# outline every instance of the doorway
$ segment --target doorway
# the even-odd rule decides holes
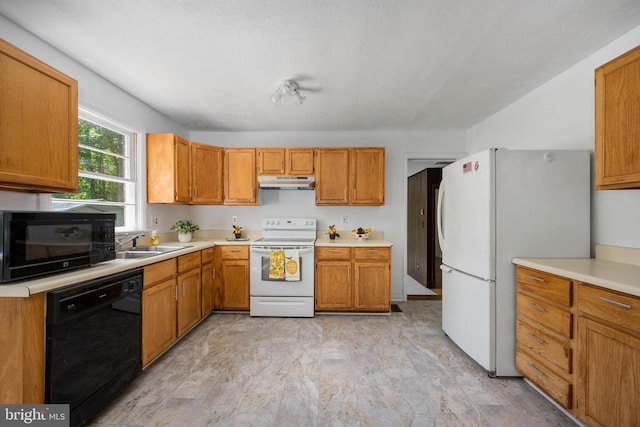
[[[407,274],[424,287],[432,290],[441,288],[441,276],[437,274],[441,257],[436,228],[436,218],[437,196],[442,174],[441,168],[426,168],[412,175],[407,178]]]

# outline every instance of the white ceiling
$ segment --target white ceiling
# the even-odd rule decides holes
[[[494,113],[623,34],[640,25],[640,0],[629,0],[181,0],[1,0],[0,13],[190,130],[266,131],[309,130],[409,130],[443,128],[466,129]],[[281,79],[297,80],[306,103],[274,105],[269,97]]]

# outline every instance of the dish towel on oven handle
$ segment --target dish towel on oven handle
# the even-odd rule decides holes
[[[271,250],[269,254],[269,279],[285,279],[285,255],[284,251],[280,250]]]
[[[285,281],[300,281],[300,267],[299,250],[285,250]]]

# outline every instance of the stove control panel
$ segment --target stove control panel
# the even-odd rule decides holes
[[[283,218],[267,218],[263,220],[262,225],[263,230],[268,229],[293,230],[305,230],[316,229],[316,218],[293,218],[285,217]]]

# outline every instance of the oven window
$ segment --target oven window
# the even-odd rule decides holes
[[[293,280],[288,280],[284,277],[280,278],[272,277],[270,275],[270,255],[261,256],[261,281],[288,282]],[[303,281],[303,257],[298,257],[298,267],[300,271],[300,278],[292,281]]]
[[[24,244],[24,257],[25,261],[31,261],[43,259],[53,259],[61,257],[85,256],[90,252],[92,240],[92,224],[71,224],[66,226],[46,225],[27,225],[26,230]]]

